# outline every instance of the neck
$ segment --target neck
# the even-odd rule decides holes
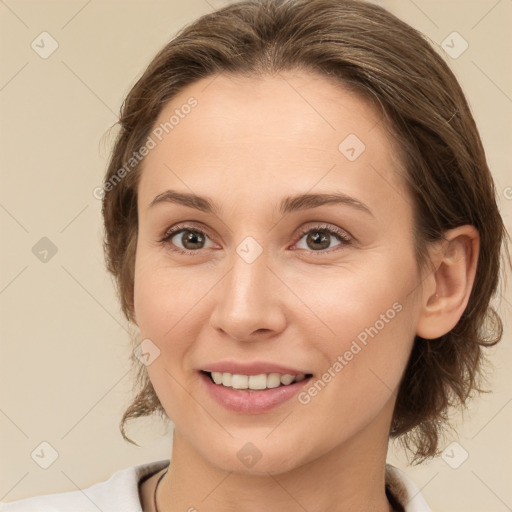
[[[387,448],[387,437],[376,442],[373,432],[373,446],[364,443],[364,439],[353,439],[320,457],[288,472],[263,475],[250,475],[225,471],[205,460],[179,432],[175,430],[171,464],[168,472],[159,485],[159,509],[166,512],[207,510],[211,512],[239,512],[243,503],[243,512],[254,512],[264,510],[277,510],[319,512],[357,511],[364,512],[393,512],[385,494],[385,464]]]

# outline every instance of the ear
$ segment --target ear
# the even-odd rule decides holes
[[[434,269],[423,281],[421,301],[421,309],[416,332],[418,336],[427,339],[435,339],[445,334],[455,327],[467,306],[473,285],[476,273],[480,242],[478,231],[473,225],[463,225],[445,232],[445,239],[435,250],[432,259],[434,263]]]

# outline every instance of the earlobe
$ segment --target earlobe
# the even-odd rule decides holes
[[[435,256],[435,268],[425,280],[431,286],[424,286],[420,315],[417,326],[416,335],[426,339],[435,339],[445,334],[455,327],[467,306],[475,278],[479,251],[479,235],[477,229],[470,225],[464,225],[447,231],[441,248]]]

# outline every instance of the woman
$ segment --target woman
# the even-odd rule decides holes
[[[5,505],[2,510],[223,511],[242,510],[418,512],[431,510],[414,483],[398,469],[385,463],[389,437],[403,441],[417,463],[437,455],[448,406],[464,403],[478,383],[483,349],[501,338],[501,321],[489,304],[498,286],[501,248],[506,235],[479,135],[462,91],[449,68],[418,32],[378,6],[349,0],[242,1],[196,20],[160,51],[127,96],[120,119],[121,128],[102,189],[107,268],[116,278],[123,312],[140,330],[133,361],[140,367],[140,391],[121,420],[123,437],[127,420],[155,413],[173,420],[174,428],[172,459],[127,468],[84,491],[41,496]]]

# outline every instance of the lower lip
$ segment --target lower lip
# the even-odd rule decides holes
[[[256,414],[263,413],[285,402],[298,394],[301,389],[311,378],[311,376],[299,382],[284,386],[262,390],[239,390],[224,386],[220,384],[215,384],[211,379],[209,375],[199,371],[200,377],[211,397],[218,403],[229,410],[241,413],[250,414]]]

